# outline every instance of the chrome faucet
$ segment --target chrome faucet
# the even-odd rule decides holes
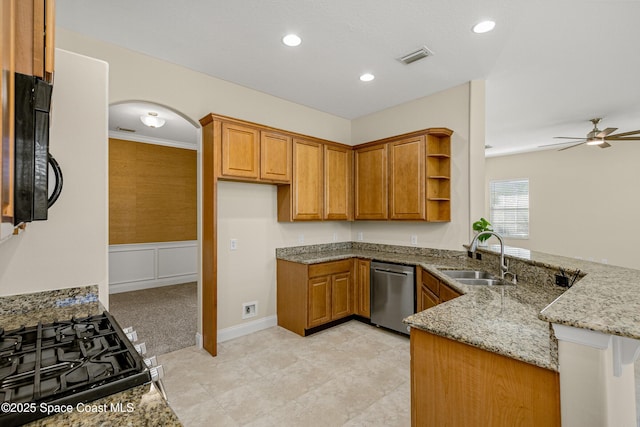
[[[508,271],[508,263],[504,256],[505,252],[505,247],[503,239],[501,235],[493,231],[482,231],[474,236],[470,244],[469,250],[473,256],[477,248],[479,237],[483,235],[492,235],[496,237],[499,241],[500,245],[500,275],[501,279],[505,279],[505,275],[510,274],[512,277],[512,282],[516,284],[516,275]]]

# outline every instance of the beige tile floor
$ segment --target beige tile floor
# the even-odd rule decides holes
[[[204,351],[191,347],[159,356],[159,361],[165,368],[164,383],[171,406],[186,427],[197,426],[384,426],[410,426],[410,368],[409,339],[354,320],[304,338],[278,327],[271,328],[219,344],[217,357],[213,358]]]

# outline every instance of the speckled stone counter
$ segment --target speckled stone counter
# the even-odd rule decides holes
[[[79,406],[74,405],[74,410],[67,413],[59,413],[25,425],[30,426],[178,426],[182,425],[173,411],[156,388],[151,384],[144,384],[131,389],[95,400]],[[39,322],[48,323],[58,320],[67,320],[73,317],[84,317],[102,313],[105,309],[98,301],[98,285],[74,288],[4,297],[0,297],[0,327],[9,330],[34,325]]]
[[[640,339],[640,271],[514,248],[507,248],[507,257],[511,262],[510,270],[517,274],[519,281],[517,286],[502,287],[470,286],[463,285],[443,274],[440,270],[450,268],[471,268],[484,270],[497,275],[499,247],[494,246],[478,249],[484,255],[482,261],[470,260],[464,251],[449,251],[420,248],[347,242],[343,243],[278,249],[276,257],[295,262],[310,264],[355,257],[417,265],[421,266],[465,295],[409,317],[404,321],[413,327],[552,370],[558,370],[557,343],[549,323],[557,323]],[[562,268],[569,277],[575,276],[576,284],[568,289],[554,285],[554,276]]]

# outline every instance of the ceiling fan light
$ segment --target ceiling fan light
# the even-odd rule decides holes
[[[604,143],[605,142],[603,138],[591,138],[586,141],[587,146],[588,145],[600,145]]]
[[[157,113],[149,113],[148,115],[144,116],[140,116],[140,119],[144,125],[145,125],[152,128],[158,128],[162,127],[165,123],[165,120],[157,116]]]

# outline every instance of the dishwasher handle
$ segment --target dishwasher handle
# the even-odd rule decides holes
[[[377,268],[373,271],[376,272],[385,273],[398,275],[403,276],[407,276],[412,275],[412,274],[405,272],[400,272],[388,269],[379,269]]]

